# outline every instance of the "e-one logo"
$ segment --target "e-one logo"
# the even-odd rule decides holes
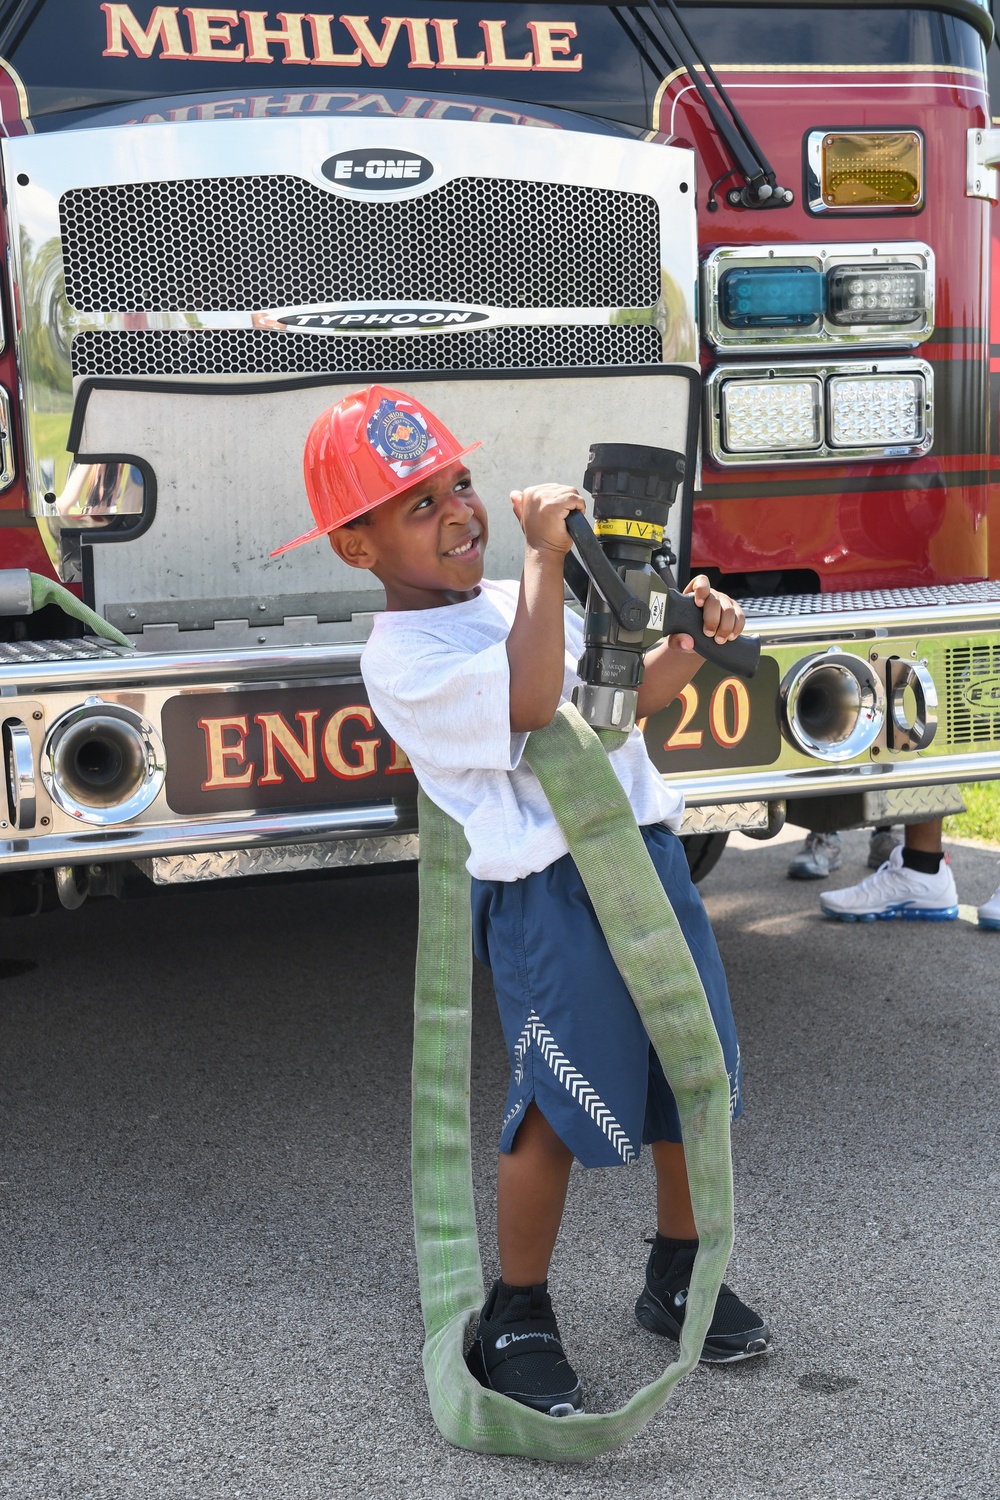
[[[967,679],[962,686],[962,698],[973,714],[994,714],[1000,712],[1000,674],[990,676],[974,676]]]
[[[395,191],[414,186],[430,178],[434,170],[432,163],[421,156],[382,149],[342,152],[323,162],[321,170],[325,177],[339,186],[372,191]]]

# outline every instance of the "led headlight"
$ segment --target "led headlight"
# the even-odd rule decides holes
[[[822,415],[822,383],[814,378],[790,380],[726,380],[721,392],[722,442],[727,452],[736,453],[815,449],[820,443]]]
[[[925,316],[925,280],[923,271],[915,266],[900,266],[884,269],[867,266],[841,266],[830,272],[828,279],[828,304],[831,321],[839,325],[876,325],[910,324]]]
[[[726,468],[766,463],[790,464],[921,457],[933,446],[933,367],[925,361],[909,358],[859,362],[775,363],[769,367],[731,364],[716,366],[705,382],[707,446],[711,461]]]
[[[829,385],[829,423],[828,440],[831,446],[841,448],[919,444],[923,438],[925,389],[922,375],[872,375],[830,378]]]

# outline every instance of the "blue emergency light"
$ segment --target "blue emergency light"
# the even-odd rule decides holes
[[[719,280],[719,309],[722,322],[735,329],[770,328],[805,328],[822,318],[825,306],[825,278],[822,272],[803,266],[786,267],[750,267],[726,270]]]

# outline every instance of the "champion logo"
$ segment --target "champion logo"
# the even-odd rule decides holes
[[[501,1335],[496,1341],[494,1347],[498,1350],[503,1350],[518,1342],[527,1340],[540,1339],[558,1344],[560,1343],[559,1339],[554,1335],[544,1332],[521,1334],[512,1333]]]

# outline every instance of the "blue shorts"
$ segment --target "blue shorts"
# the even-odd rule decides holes
[[[544,870],[512,882],[475,880],[471,883],[475,955],[491,968],[512,1074],[501,1132],[500,1151],[510,1152],[519,1125],[531,1100],[584,1167],[601,1167],[635,1161],[643,1143],[682,1140],[676,1103],[631,997],[615,965],[574,861],[568,854]],[[702,980],[722,1046],[729,1078],[731,1119],[742,1111],[740,1055],[723,966],[705,908],[691,881],[682,843],[667,827],[652,824],[640,832],[674,910]]]

